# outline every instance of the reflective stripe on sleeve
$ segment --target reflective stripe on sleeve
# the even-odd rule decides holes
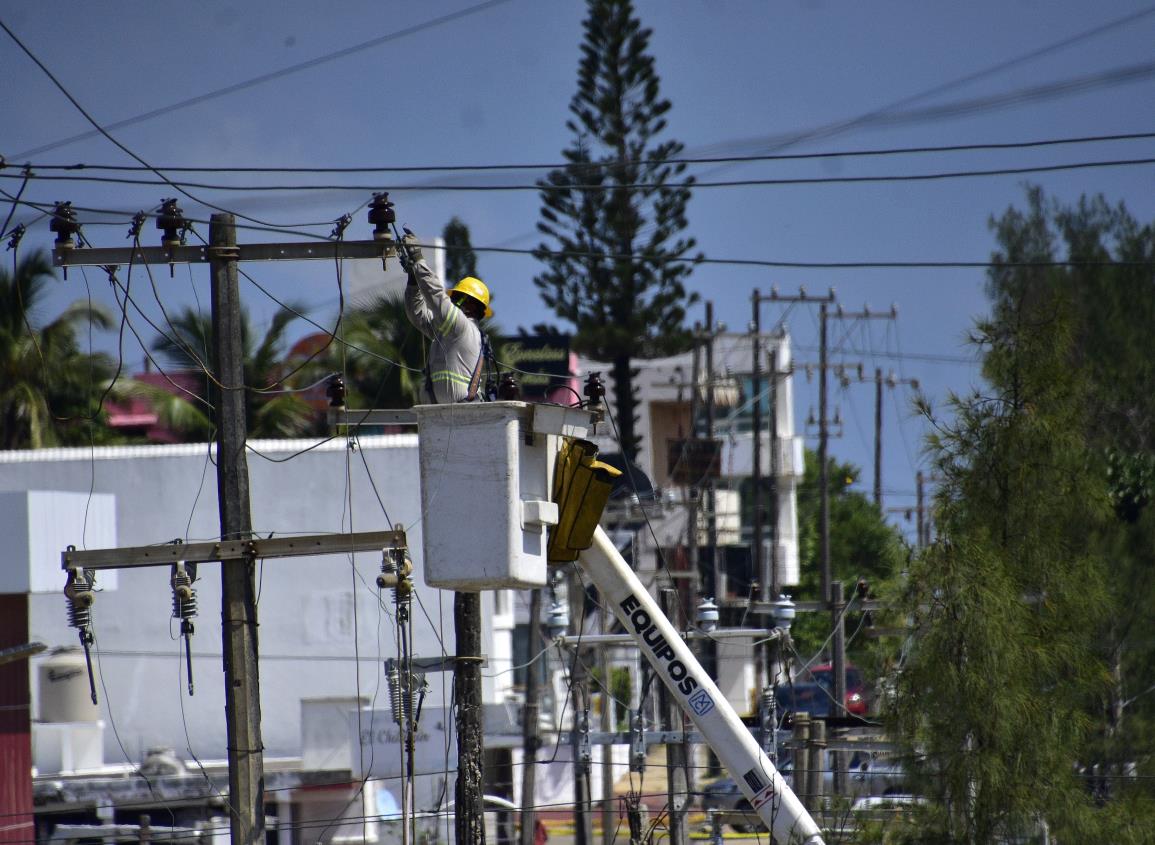
[[[437,330],[438,334],[444,336],[448,334],[456,324],[457,319],[460,311],[456,306],[453,306]]]

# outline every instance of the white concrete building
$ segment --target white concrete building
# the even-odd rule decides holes
[[[41,669],[53,658],[50,651],[32,660],[33,700],[33,726],[34,757],[42,775],[61,787],[61,807],[73,796],[78,809],[94,802],[93,777],[98,771],[121,780],[155,748],[170,748],[204,789],[194,756],[217,783],[226,749],[221,645],[220,564],[201,564],[196,585],[199,611],[192,643],[195,694],[189,697],[167,566],[99,573],[93,617],[99,708],[90,707],[86,672],[60,672],[64,685],[50,688]],[[391,602],[376,587],[380,553],[267,560],[257,566],[262,731],[270,785],[282,783],[276,800],[297,823],[281,840],[290,844],[302,818],[333,811],[348,802],[344,791],[312,789],[322,771],[374,773],[386,789],[393,759],[369,761],[371,743],[359,749],[351,738],[388,719],[388,698],[382,662],[397,655]],[[60,554],[66,548],[123,547],[211,539],[219,535],[215,472],[209,448],[203,444],[0,452],[0,527],[6,539],[0,552],[0,592],[30,592],[28,639],[54,647],[78,645],[77,631],[67,625]],[[344,441],[253,441],[248,455],[254,532],[261,537],[405,528],[415,567],[414,656],[434,658],[454,652],[452,595],[426,587],[422,575],[422,521],[438,517],[421,511],[416,434],[362,437],[353,450]],[[510,706],[512,598],[507,591],[483,592],[484,699],[493,728],[486,747],[512,743],[517,733],[517,706]],[[433,715],[450,704],[451,673],[429,674],[425,710]],[[390,803],[372,789],[346,813],[358,818]],[[106,785],[110,797],[131,792],[123,782]],[[369,708],[356,715],[358,700]]]

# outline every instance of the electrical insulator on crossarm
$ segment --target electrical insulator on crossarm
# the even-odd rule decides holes
[[[84,650],[90,686],[90,696],[94,705],[98,703],[92,666],[90,649],[95,640],[91,629],[92,609],[95,599],[94,587],[95,581],[95,573],[81,568],[70,568],[68,572],[64,593],[67,603],[66,607],[69,627],[77,628],[81,644]],[[75,550],[74,546],[69,546],[69,550]]]
[[[191,657],[191,636],[195,631],[192,620],[197,614],[196,589],[192,586],[196,575],[196,565],[187,566],[183,561],[173,565],[170,581],[172,589],[172,617],[181,621],[180,630],[185,648],[187,683],[189,695],[194,695],[194,687]]]
[[[57,250],[69,250],[75,248],[76,244],[75,238],[81,229],[77,219],[77,215],[70,202],[57,202],[54,208],[52,218],[49,225],[50,230],[56,234],[54,245]],[[64,264],[63,277],[67,281],[67,264]]]
[[[396,230],[396,212],[387,192],[373,193],[373,198],[369,205],[368,221],[373,227],[373,237],[375,241],[383,242],[388,247],[393,244]],[[386,270],[386,252],[382,252],[382,268]]]

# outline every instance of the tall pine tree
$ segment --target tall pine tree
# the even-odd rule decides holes
[[[455,215],[446,225],[443,231],[446,253],[446,280],[451,286],[467,276],[477,276],[477,263],[476,254],[473,250],[468,226]]]
[[[534,253],[548,268],[534,279],[545,304],[574,328],[574,349],[610,366],[621,450],[632,459],[638,450],[634,359],[674,354],[687,348],[690,336],[684,325],[686,307],[698,299],[685,291],[695,239],[683,236],[692,178],[683,176],[684,165],[672,162],[684,147],[674,140],[661,140],[671,103],[660,96],[658,76],[648,49],[651,30],[642,27],[629,0],[589,0],[576,93],[570,103],[572,144],[563,154],[568,163],[539,182],[542,199],[540,231],[547,238]]]

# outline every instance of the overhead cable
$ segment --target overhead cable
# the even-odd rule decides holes
[[[20,159],[56,149],[78,141],[96,137],[110,130],[120,129],[180,110],[223,96],[234,93],[367,50],[375,47],[449,23],[503,4],[510,0],[488,0],[455,12],[449,13],[318,57],[291,65],[227,86],[189,98],[118,121],[22,152],[12,157]]]
[[[571,163],[522,163],[446,165],[312,167],[260,166],[157,166],[163,171],[173,173],[286,173],[297,174],[471,172],[570,169],[593,172],[630,166],[645,167],[661,164],[710,164],[813,160],[943,153],[996,151],[1153,139],[1155,132],[1132,132],[1101,135],[1039,139],[1015,142],[982,142],[970,144],[934,145],[872,149],[857,149],[804,153],[781,153],[736,156],[674,157],[660,160],[628,158],[602,162],[596,161],[575,165]],[[151,169],[138,165],[119,165],[78,163],[68,164],[48,164],[31,162],[23,166],[39,170],[136,172]]]
[[[1018,167],[949,171],[917,174],[888,174],[857,176],[834,176],[698,181],[690,177],[663,185],[653,183],[567,184],[538,183],[482,184],[416,184],[391,186],[391,191],[512,192],[521,191],[544,192],[568,192],[655,191],[663,187],[695,189],[837,184],[888,183],[1020,175],[1088,169],[1155,165],[1155,157],[1099,161],[1089,161]],[[136,185],[168,185],[191,197],[187,189],[227,191],[250,193],[292,191],[353,191],[364,193],[378,189],[378,185],[332,184],[235,185],[177,181],[163,177],[159,180],[135,179],[124,177],[77,175],[32,176],[36,180],[51,182],[85,182]],[[0,173],[0,178],[25,179],[22,175]],[[196,199],[212,208],[218,207]]]

